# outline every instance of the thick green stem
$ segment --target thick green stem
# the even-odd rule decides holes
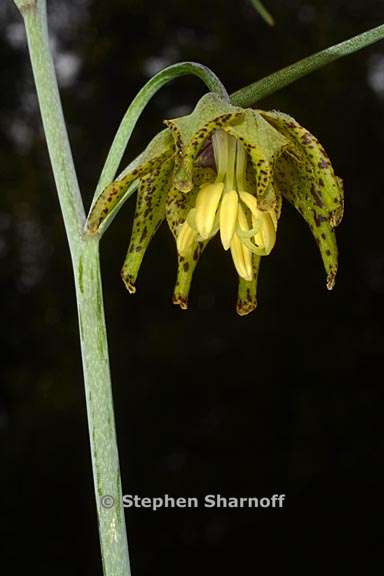
[[[100,271],[99,246],[97,237],[82,241],[79,257],[76,262],[76,286],[83,367],[85,382],[85,389],[95,488],[102,558],[105,576],[130,576],[130,570],[124,512],[122,501],[122,493],[115,426],[106,329]]]
[[[138,93],[129,106],[121,122],[112,144],[105,163],[95,192],[94,201],[104,189],[108,185],[113,181],[119,165],[133,130],[141,114],[148,103],[155,93],[161,89],[164,85],[178,77],[189,75],[194,75],[200,78],[206,85],[211,92],[215,92],[222,97],[227,99],[228,95],[223,85],[216,75],[207,67],[197,63],[191,62],[182,62],[170,66],[162,70],[149,80]]]
[[[69,243],[79,237],[85,216],[67,133],[51,54],[48,43],[46,8],[45,0],[27,0],[17,3],[24,18],[32,67],[42,118],[50,158]]]
[[[380,40],[384,39],[384,25],[377,27],[352,38],[303,59],[252,84],[241,89],[231,95],[231,103],[240,106],[247,107],[268,96],[310,73],[332,62],[355,52]]]
[[[118,454],[115,429],[112,393],[99,263],[98,238],[87,238],[82,233],[85,217],[63,115],[52,59],[47,42],[46,0],[14,0],[24,18],[32,66],[48,147],[72,258],[75,280],[78,311],[89,430],[101,549],[105,576],[130,576],[130,568],[122,496]]]

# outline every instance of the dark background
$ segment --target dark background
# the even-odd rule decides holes
[[[258,311],[243,319],[235,315],[236,276],[229,256],[213,241],[197,267],[187,313],[170,304],[175,276],[175,246],[164,225],[147,252],[134,297],[127,293],[118,275],[129,239],[134,200],[129,201],[102,242],[102,266],[124,492],[146,495],[202,496],[207,493],[258,497],[286,493],[284,510],[207,510],[129,511],[126,515],[134,576],[261,573],[298,568],[333,573],[337,562],[359,565],[367,574],[369,561],[381,562],[381,537],[372,520],[383,515],[383,411],[382,372],[384,337],[382,300],[384,295],[383,183],[384,119],[384,43],[380,43],[313,74],[263,102],[261,106],[286,111],[320,138],[345,184],[346,214],[338,232],[341,266],[334,292],[328,294],[318,250],[305,224],[292,208],[285,206],[275,250],[261,265]],[[1,478],[0,565],[5,574],[101,575],[73,285],[69,256],[37,107],[21,21],[11,0],[1,2],[0,74],[0,261],[1,381],[0,406]],[[212,67],[231,92],[302,57],[384,22],[383,2],[378,0],[266,0],[278,24],[270,30],[245,0],[130,0],[48,1],[51,33],[67,122],[80,181],[87,206],[115,130],[130,100],[154,71],[178,60],[195,60]],[[136,129],[125,160],[133,158],[161,126],[161,119],[186,113],[205,90],[199,79],[180,79],[156,95]]]

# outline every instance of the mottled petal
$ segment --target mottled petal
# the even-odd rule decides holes
[[[224,130],[239,140],[244,147],[251,161],[255,177],[256,194],[259,208],[266,210],[274,209],[277,201],[273,194],[274,190],[269,187],[272,182],[273,167],[283,150],[288,147],[289,141],[278,131],[271,126],[260,114],[253,110],[246,110],[242,121],[233,125],[225,126]]]
[[[259,270],[261,261],[261,257],[253,253],[252,257],[253,273],[252,280],[248,281],[240,277],[239,278],[237,305],[236,309],[238,314],[242,316],[246,315],[253,311],[257,306],[257,287]]]
[[[251,148],[257,148],[263,151],[264,158],[272,164],[280,154],[289,144],[289,140],[276,129],[267,121],[263,117],[261,114],[254,110],[249,109],[244,111],[242,120],[234,125],[227,126],[223,129],[241,142],[249,154]]]
[[[196,242],[193,252],[190,256],[186,257],[178,255],[178,266],[177,275],[172,302],[176,305],[183,309],[188,309],[188,298],[193,275],[196,266],[201,254],[206,246],[207,242]]]
[[[213,93],[209,93],[202,97],[191,114],[176,119],[164,121],[173,134],[178,155],[177,164],[177,168],[175,171],[175,186],[182,192],[187,193],[191,191],[193,186],[193,176],[194,162],[206,142],[210,137],[214,130],[221,128],[229,124],[240,122],[242,120],[244,113],[243,109],[231,105]]]
[[[204,168],[196,167],[193,176],[193,189],[190,194],[184,194],[174,186],[172,181],[172,186],[169,191],[166,202],[166,216],[169,227],[175,239],[177,239],[180,228],[186,219],[190,211],[195,205],[197,195],[202,186],[215,180],[215,171],[208,167]]]
[[[312,186],[306,188],[306,201],[314,206],[317,212],[328,219],[332,227],[336,227],[342,219],[344,202],[342,182],[335,174],[329,158],[317,138],[299,124],[291,117],[285,114],[273,111],[261,113],[267,121],[289,139],[294,146],[295,154],[303,163],[303,168],[307,173]]]
[[[335,235],[330,222],[328,218],[315,203],[311,200],[310,191],[312,184],[310,176],[304,165],[288,155],[284,155],[279,161],[278,165],[275,170],[274,179],[275,183],[278,187],[284,197],[293,204],[309,225],[319,247],[324,265],[327,275],[327,286],[329,290],[333,287],[337,270],[337,263],[338,255]]]
[[[194,187],[190,194],[186,195],[173,186],[169,192],[166,203],[166,216],[168,224],[176,242],[182,226],[195,203],[197,194],[200,188],[205,184],[212,181],[215,177],[215,172],[210,168],[195,168],[194,173]],[[208,241],[200,242],[195,241],[187,257],[178,255],[178,266],[176,283],[173,298],[174,303],[184,309],[188,308],[188,296],[193,275],[200,256],[208,243]]]
[[[124,282],[127,288],[131,293],[135,292],[135,284],[139,269],[146,250],[152,238],[165,217],[165,209],[167,192],[171,184],[171,178],[173,166],[173,160],[171,157],[150,173],[144,176],[141,180],[137,196],[136,208],[131,237],[128,250],[121,273]]]
[[[174,146],[172,137],[169,130],[164,130],[155,136],[143,153],[130,164],[116,180],[106,187],[96,200],[90,211],[86,225],[86,229],[89,234],[96,234],[100,226],[109,215],[116,210],[118,206],[123,202],[129,188],[134,181],[141,178],[160,166],[164,162],[174,154]]]

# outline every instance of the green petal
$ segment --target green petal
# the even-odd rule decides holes
[[[179,228],[185,220],[190,209],[194,206],[197,194],[201,186],[206,183],[212,182],[215,178],[215,172],[210,168],[195,168],[193,176],[193,188],[191,193],[186,195],[179,190],[174,186],[170,189],[166,204],[166,216],[168,224],[176,241]],[[209,241],[201,242],[196,242],[189,257],[184,257],[178,255],[178,264],[177,277],[173,297],[173,303],[185,310],[188,306],[188,297],[194,271],[201,255]]]
[[[170,158],[141,179],[140,185],[137,196],[136,208],[129,248],[125,259],[121,273],[122,278],[129,292],[134,293],[136,279],[146,250],[151,240],[165,217],[165,209],[167,193],[170,186],[173,167],[173,158]]]
[[[293,204],[309,225],[319,247],[323,262],[327,275],[327,285],[328,289],[333,289],[338,263],[338,254],[336,240],[328,214],[324,214],[321,208],[317,206],[313,199],[311,192],[313,185],[311,171],[308,171],[307,163],[299,162],[294,158],[286,154],[279,159],[274,174],[274,182],[284,197]]]
[[[252,281],[247,281],[240,277],[239,278],[237,305],[236,309],[238,314],[241,316],[245,316],[254,310],[257,306],[257,286],[259,269],[260,267],[261,257],[253,253],[253,268],[254,276]]]
[[[278,200],[274,195],[270,185],[272,181],[273,171],[273,166],[284,149],[288,147],[289,141],[266,121],[258,112],[249,109],[244,112],[244,116],[241,122],[230,126],[226,126],[224,130],[239,140],[243,145],[249,155],[255,176],[256,195],[258,199],[259,208],[266,210],[274,209]]]
[[[343,189],[341,179],[335,176],[334,171],[329,158],[324,149],[315,137],[288,115],[278,112],[262,112],[262,114],[273,126],[289,139],[294,146],[295,155],[305,163],[305,167],[311,180],[311,184],[310,191],[306,186],[307,196],[306,200],[315,205],[318,212],[327,218],[333,228],[339,224],[342,218],[344,201],[343,200]]]
[[[209,138],[214,130],[225,127],[229,124],[240,122],[242,120],[244,113],[243,109],[231,105],[213,93],[209,93],[202,97],[191,114],[176,119],[164,121],[174,135],[175,145],[178,152],[177,167],[175,171],[175,186],[181,191],[185,193],[190,192],[193,186],[192,174],[194,169],[193,164],[207,139]]]
[[[280,191],[271,183],[268,187],[261,203],[261,208],[263,209],[272,210],[275,214],[277,222],[281,216],[282,204],[282,196]],[[248,163],[246,173],[245,184],[246,182],[246,191],[256,197],[256,187],[255,172],[251,163]]]
[[[190,288],[194,271],[198,262],[198,261],[208,242],[207,240],[205,243],[197,242],[192,255],[189,257],[183,257],[178,254],[178,265],[177,276],[172,299],[173,304],[180,306],[183,310],[188,308],[188,300]]]
[[[154,170],[174,154],[174,149],[173,138],[168,130],[163,130],[154,137],[142,154],[131,163],[116,180],[106,187],[96,200],[92,207],[86,223],[86,229],[89,234],[96,234],[104,220],[116,210],[124,200],[131,184],[136,180],[144,176]]]
[[[221,98],[217,94],[209,93],[203,96],[196,105],[191,114],[174,119],[166,120],[165,122],[172,132],[176,141],[176,144],[183,148],[189,144],[197,132],[199,132],[206,124],[219,117],[234,113],[243,113],[243,109],[238,107],[233,106]]]
[[[228,127],[224,130],[241,141],[245,147],[258,148],[263,151],[264,157],[267,161],[273,163],[284,148],[289,144],[289,140],[277,130],[256,111],[248,108],[244,113],[242,121],[234,126]]]

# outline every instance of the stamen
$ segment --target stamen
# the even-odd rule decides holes
[[[236,167],[236,177],[237,189],[240,194],[240,191],[245,191],[247,187],[246,182],[247,155],[244,146],[238,140],[237,142]]]
[[[242,231],[247,232],[250,230],[250,227],[244,210],[240,203],[238,209],[238,219],[239,225],[242,230]]]
[[[248,208],[254,216],[258,216],[260,212],[260,211],[257,207],[257,201],[256,197],[251,194],[247,192],[239,192],[241,200]]]
[[[202,239],[208,239],[212,231],[214,225],[216,212],[223,192],[224,186],[223,182],[215,182],[217,183],[207,184],[202,187],[199,192],[196,199],[196,210],[195,219],[196,227]]]
[[[229,192],[235,189],[235,171],[236,157],[237,143],[235,138],[227,134],[228,144],[228,155],[226,168],[225,181],[225,192]]]
[[[263,246],[264,246],[267,256],[271,252],[274,246],[276,239],[276,232],[275,227],[273,221],[269,212],[263,212],[261,218],[262,225],[260,234],[262,235]]]
[[[230,246],[235,229],[238,216],[238,195],[236,191],[233,190],[225,193],[221,202],[220,211],[220,233],[222,244],[225,250],[228,250]]]
[[[273,249],[276,239],[276,227],[271,213],[262,211],[257,208],[257,201],[255,197],[250,194],[245,192],[241,192],[240,197],[244,204],[248,207],[252,214],[252,227],[257,230],[255,237],[255,242],[258,248],[264,249],[265,255],[268,255]]]
[[[253,227],[248,230],[245,230],[241,228],[238,223],[236,228],[236,232],[240,239],[249,239],[256,235],[259,231],[261,227],[261,223],[260,221],[253,218],[252,219],[252,225]]]
[[[252,270],[252,266],[251,253],[245,248],[240,240],[236,234],[234,234],[231,244],[231,253],[234,264],[238,275],[248,281],[252,280],[253,271]]]
[[[250,236],[254,236],[256,231],[256,236],[260,233],[258,230],[262,224],[261,220],[257,219],[252,215],[252,227],[251,229],[243,207],[239,203],[238,210],[238,222],[240,230],[238,235],[245,248],[250,252],[259,255],[267,255],[263,246],[257,246],[251,241]]]
[[[216,182],[220,182],[224,181],[225,173],[227,168],[228,158],[228,136],[224,130],[218,129],[213,133],[212,138],[212,142],[215,160],[216,165],[217,175]]]
[[[184,257],[189,256],[191,252],[196,239],[197,234],[196,233],[189,224],[187,219],[185,220],[180,229],[177,239],[177,249],[179,254]]]
[[[252,254],[252,253],[243,243],[242,246],[244,260],[246,275],[245,279],[250,282],[253,278]]]

